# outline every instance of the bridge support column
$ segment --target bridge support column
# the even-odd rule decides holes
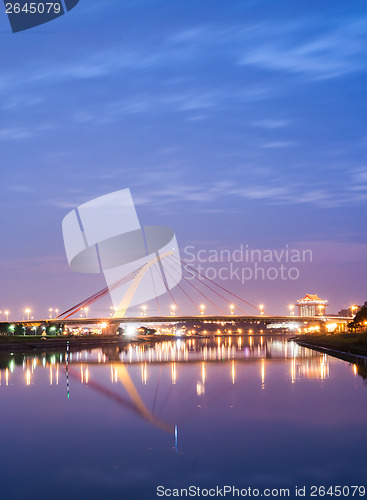
[[[109,323],[107,327],[103,330],[103,334],[109,336],[116,336],[119,327],[119,323],[115,323]]]
[[[320,321],[320,333],[327,334],[328,332],[326,325],[326,323],[322,321],[321,323]]]

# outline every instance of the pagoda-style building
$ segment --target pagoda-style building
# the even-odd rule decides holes
[[[328,305],[326,300],[321,299],[317,294],[306,294],[302,299],[298,299],[296,304],[299,309],[299,316],[325,316],[325,309]]]

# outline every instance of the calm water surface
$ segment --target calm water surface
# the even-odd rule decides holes
[[[145,499],[156,498],[156,487],[179,488],[194,485],[205,487],[232,485],[239,487],[290,487],[314,484],[363,484],[366,473],[366,426],[367,392],[363,369],[353,364],[300,347],[283,337],[246,337],[176,340],[169,342],[131,345],[119,350],[114,346],[69,353],[49,353],[1,355],[0,401],[1,405],[1,480],[2,498],[13,499],[110,498]]]

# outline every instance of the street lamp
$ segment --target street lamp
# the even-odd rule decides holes
[[[30,315],[31,311],[28,307],[27,309],[26,307],[25,312],[27,315],[28,322],[30,319]]]
[[[294,305],[289,305],[290,315],[291,316],[293,315],[294,317]]]
[[[320,304],[319,306],[318,304],[319,314],[321,317],[322,315],[322,310],[323,306]]]
[[[88,316],[88,307],[86,307],[84,308],[85,314],[85,318],[89,317]]]
[[[204,315],[204,312],[205,306],[206,305],[202,304],[200,306],[201,315]]]
[[[353,305],[352,307],[351,305],[352,318],[355,314],[354,311],[359,308],[358,307],[357,305]]]
[[[230,304],[230,307],[231,315],[233,315],[234,305],[232,304]]]
[[[174,316],[175,315],[176,305],[171,305],[171,316]]]
[[[261,315],[265,314],[264,313],[264,305],[263,304],[259,304],[261,305],[259,306]]]
[[[146,311],[147,307],[146,305],[142,305],[141,308],[142,309],[141,316],[146,316]]]
[[[55,310],[56,315],[55,313],[55,317],[59,316],[58,315],[59,310],[57,307]]]
[[[51,307],[49,310],[49,316],[50,320],[52,317],[52,313],[53,309]]]
[[[9,311],[7,310],[5,311],[4,312],[6,316],[7,320],[8,323],[9,317],[8,319],[9,313]]]

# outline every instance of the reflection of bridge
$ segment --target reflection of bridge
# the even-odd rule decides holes
[[[165,431],[173,434],[176,430],[175,426],[167,423],[154,415],[154,413],[147,408],[140,396],[128,372],[126,365],[124,364],[113,361],[110,365],[115,371],[118,378],[131,398],[132,404],[119,394],[108,389],[101,384],[95,381],[88,379],[88,386],[107,397],[121,404],[126,407],[130,408],[151,424]],[[75,373],[70,368],[70,361],[67,364],[67,374],[79,380],[79,374]],[[91,362],[83,362],[79,363],[81,367],[92,364]]]

